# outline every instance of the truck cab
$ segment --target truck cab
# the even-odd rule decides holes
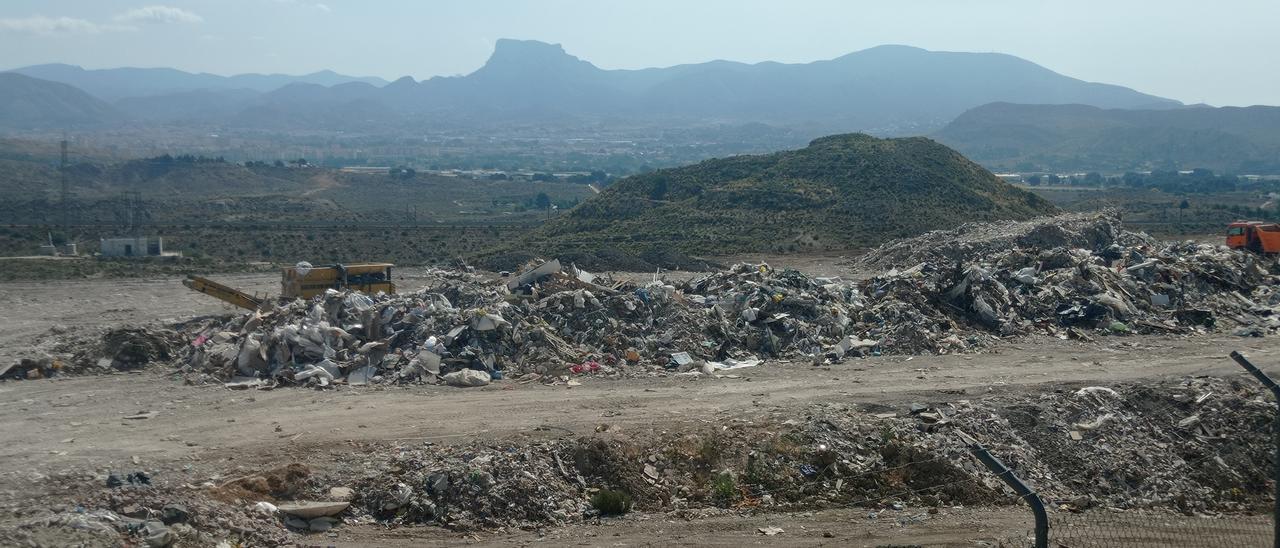
[[[1226,244],[1231,249],[1243,249],[1259,253],[1268,254],[1280,253],[1280,225],[1273,223],[1265,223],[1257,221],[1237,221],[1228,225]]]

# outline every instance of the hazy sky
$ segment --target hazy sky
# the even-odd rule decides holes
[[[123,0],[3,0],[0,4],[0,68],[10,68],[46,62],[63,62],[94,68],[125,66],[161,66],[223,74],[250,72],[305,73],[327,68],[347,74],[422,78],[471,72],[485,62],[497,37],[523,38],[562,43],[568,52],[604,68],[637,68],[714,60],[808,62],[888,43],[951,51],[995,51],[1017,55],[1072,77],[1121,85],[1190,103],[1205,102],[1217,105],[1280,104],[1280,0],[784,0],[161,0],[157,3]]]

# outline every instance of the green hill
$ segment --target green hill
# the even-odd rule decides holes
[[[540,227],[507,250],[513,256],[523,253],[558,255],[619,251],[644,256],[656,251],[706,255],[747,252],[850,248],[871,245],[929,230],[952,227],[967,221],[1027,218],[1056,211],[1046,200],[1011,186],[958,153],[927,138],[878,139],[860,133],[819,138],[803,149],[763,155],[730,157],[636,176],[621,180],[559,218]]]

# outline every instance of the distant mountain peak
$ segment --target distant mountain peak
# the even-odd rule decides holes
[[[403,76],[386,85],[389,88],[403,88],[416,86],[418,82],[412,76]]]
[[[496,42],[494,51],[486,63],[475,74],[480,75],[489,74],[520,75],[535,72],[574,70],[598,70],[594,65],[566,52],[561,44],[555,44],[534,40],[500,39]]]
[[[923,53],[930,53],[930,50],[914,46],[899,44],[882,44],[862,50],[861,52],[900,52]]]
[[[528,40],[503,38],[496,41],[495,50],[491,58],[500,58],[508,56],[526,57],[530,56],[557,57],[569,56],[561,44],[544,42],[537,40]]]

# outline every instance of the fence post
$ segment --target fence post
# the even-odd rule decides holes
[[[1036,548],[1048,548],[1048,513],[1044,512],[1044,503],[1038,495],[1018,478],[1003,462],[975,440],[975,442],[969,444],[969,448],[973,455],[1002,480],[1032,507],[1032,512],[1036,517]]]
[[[1273,442],[1275,446],[1275,453],[1273,457],[1273,479],[1275,490],[1275,498],[1273,512],[1273,544],[1274,548],[1280,548],[1280,408],[1274,418],[1273,433]],[[1230,357],[1256,378],[1262,384],[1271,391],[1280,406],[1280,385],[1250,362],[1246,357],[1237,351],[1231,351]]]

